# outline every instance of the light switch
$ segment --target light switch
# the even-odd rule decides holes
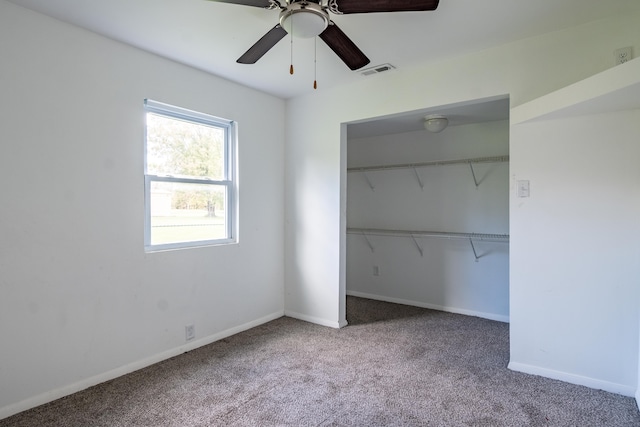
[[[530,195],[530,185],[529,180],[518,180],[517,183],[517,193],[518,197],[523,198],[529,197]]]

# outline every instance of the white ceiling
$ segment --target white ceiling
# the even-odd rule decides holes
[[[254,65],[237,64],[235,60],[278,22],[278,12],[253,7],[202,0],[8,0],[8,1],[214,74],[286,99],[313,92],[314,68],[314,39],[295,39],[293,48],[295,75],[289,75],[291,49],[290,40],[287,36]],[[420,12],[332,15],[332,19],[363,51],[371,60],[371,66],[389,62],[400,70],[488,48],[517,40],[599,19],[610,15],[640,10],[640,0],[441,0],[438,9],[432,12]],[[318,90],[370,78],[348,69],[322,41],[317,42],[317,70]]]

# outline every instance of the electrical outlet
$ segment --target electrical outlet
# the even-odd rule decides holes
[[[194,339],[195,337],[195,326],[193,324],[185,326],[185,339],[186,341],[190,341]]]
[[[618,49],[614,52],[615,60],[615,65],[619,65],[629,61],[632,59],[632,47],[625,47],[623,48]]]

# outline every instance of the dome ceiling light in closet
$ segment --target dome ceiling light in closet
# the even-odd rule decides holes
[[[425,116],[424,121],[424,125],[425,129],[429,131],[434,133],[438,133],[444,130],[448,125],[448,119],[441,115],[433,114],[435,115],[429,115]]]

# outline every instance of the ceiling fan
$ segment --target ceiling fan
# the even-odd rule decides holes
[[[330,18],[329,12],[339,15],[345,14],[387,12],[426,11],[436,10],[440,0],[281,0],[210,0],[222,2],[263,8],[280,11],[279,22],[240,57],[236,62],[243,64],[252,64],[256,62],[289,33],[295,37],[309,38],[319,36],[351,70],[356,70],[368,64],[370,60],[365,55]]]

